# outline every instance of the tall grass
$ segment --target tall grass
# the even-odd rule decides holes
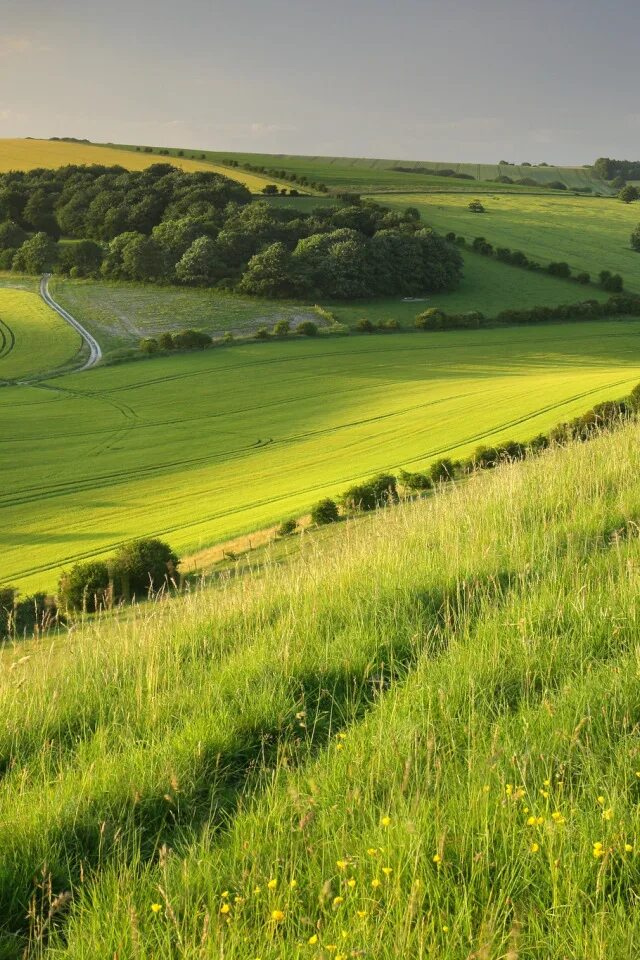
[[[0,818],[0,956],[60,957],[261,958],[417,957],[422,958],[628,958],[638,950],[638,922],[633,908],[640,875],[638,718],[639,428],[633,425],[579,447],[550,451],[535,461],[500,468],[435,496],[341,528],[320,544],[309,537],[298,561],[265,569],[228,586],[142,609],[129,621],[81,624],[69,639],[9,649],[3,653]]]

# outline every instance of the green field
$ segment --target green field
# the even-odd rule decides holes
[[[43,374],[67,365],[80,356],[82,348],[81,337],[53,311],[47,307],[33,288],[35,284],[31,281],[17,281],[14,286],[8,281],[0,282],[0,384]]]
[[[229,330],[245,335],[265,324],[271,327],[279,318],[319,320],[311,304],[252,299],[210,289],[182,288],[126,282],[78,281],[56,278],[51,284],[52,293],[63,306],[96,336],[105,354],[136,345],[142,337],[195,326],[214,335]],[[584,298],[584,289],[573,283],[507,266],[467,252],[463,279],[458,289],[450,293],[432,295],[416,302],[405,302],[400,298],[321,304],[333,312],[339,321],[352,325],[364,317],[376,320],[398,319],[407,329],[412,329],[416,314],[430,306],[438,306],[449,312],[481,311],[491,316],[508,307],[522,307],[576,302]],[[589,295],[603,300],[608,296],[598,289],[589,290]]]
[[[441,233],[453,231],[470,239],[483,235],[495,246],[504,246],[524,251],[527,255],[544,263],[566,260],[575,271],[589,271],[595,279],[602,269],[621,273],[629,290],[640,293],[640,255],[630,247],[630,234],[640,220],[640,204],[625,204],[615,199],[555,196],[496,196],[483,200],[486,211],[483,215],[468,211],[466,198],[451,194],[447,196],[417,198],[411,195],[390,199],[382,195],[376,198],[390,206],[403,209],[409,205],[418,207],[424,220]]]
[[[640,435],[636,424],[592,442],[483,475],[423,502],[384,512],[368,523],[340,524],[321,546],[307,539],[299,562],[176,601],[144,606],[124,621],[81,624],[68,636],[6,648],[1,655],[0,952],[4,959],[83,960],[119,957],[161,960],[344,960],[348,958],[626,960],[639,954],[640,916],[633,906],[640,881],[637,729],[640,461]]]
[[[0,527],[3,544],[2,580],[28,588],[53,588],[60,569],[81,558],[108,553],[125,539],[161,534],[183,554],[305,511],[323,495],[340,493],[350,482],[386,468],[423,465],[443,454],[465,455],[481,442],[527,438],[601,400],[623,395],[640,377],[640,328],[637,322],[609,322],[449,333],[337,337],[251,344],[92,370],[31,387],[0,391],[0,419],[4,424],[0,481]]]
[[[383,191],[469,190],[474,188],[472,181],[450,180],[424,173],[401,172],[392,168],[399,166],[425,171],[440,169],[449,169],[470,175],[476,179],[475,188],[522,192],[533,188],[488,183],[502,174],[514,180],[529,177],[543,185],[555,181],[563,182],[567,187],[576,189],[588,187],[605,195],[611,195],[611,188],[588,167],[523,166],[406,160],[293,155],[285,154],[260,154],[217,151],[203,151],[210,162],[224,164],[224,160],[236,160],[241,164],[245,163],[307,176],[308,180],[325,183],[332,189],[367,193]],[[125,149],[136,150],[134,145],[119,145]]]

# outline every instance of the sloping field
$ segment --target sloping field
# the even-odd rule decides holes
[[[279,318],[319,320],[310,303],[282,302],[243,297],[210,289],[182,288],[124,282],[77,281],[58,278],[51,283],[52,291],[58,301],[96,336],[104,352],[134,345],[143,337],[194,326],[215,335],[227,330],[247,333],[265,324],[271,327]],[[578,302],[585,292],[573,283],[536,273],[530,273],[465,252],[464,277],[459,287],[451,293],[435,294],[418,301],[405,302],[401,298],[375,299],[351,303],[324,303],[340,321],[354,326],[363,316],[374,321],[396,319],[409,329],[413,328],[415,316],[427,307],[436,306],[453,313],[479,310],[490,316],[508,307],[521,307]],[[596,288],[588,294],[602,300],[609,296]]]
[[[128,957],[256,960],[531,958],[535,960],[626,960],[639,954],[640,914],[632,908],[640,881],[637,717],[638,705],[640,434],[636,427],[473,480],[425,502],[387,511],[369,522],[343,525],[318,549],[310,539],[300,562],[227,587],[144,609],[124,623],[79,626],[71,636],[5,651],[0,684],[2,781],[0,785],[0,948],[6,960],[32,955],[48,960]]]
[[[60,568],[82,558],[110,552],[116,544],[135,536],[160,535],[184,553],[305,511],[323,495],[339,494],[350,482],[386,468],[423,465],[444,454],[464,455],[486,440],[525,439],[603,399],[624,395],[640,378],[639,324],[618,322],[436,334],[400,334],[254,344],[94,370],[36,386],[0,392],[0,422],[5,423],[0,461],[0,542],[2,546],[2,581],[29,587],[54,587]]]
[[[242,183],[254,192],[259,192],[270,180],[247,172],[224,168],[208,162],[175,156],[167,157],[115,147],[57,141],[26,139],[0,139],[0,173],[12,170],[29,170],[40,167],[55,168],[71,164],[84,165],[118,165],[130,170],[143,170],[155,163],[169,163],[187,172],[203,171],[216,172]]]
[[[595,279],[603,268],[622,275],[629,290],[640,293],[640,255],[630,247],[630,234],[640,220],[640,204],[624,204],[616,199],[554,196],[513,196],[497,195],[482,201],[486,211],[483,215],[469,212],[467,198],[451,194],[444,196],[419,198],[413,195],[390,199],[383,196],[375,198],[389,206],[403,209],[408,205],[417,207],[425,221],[440,232],[453,231],[470,239],[483,235],[495,246],[504,246],[524,251],[527,255],[544,263],[566,260],[575,271],[587,270]]]
[[[473,183],[462,180],[448,181],[441,177],[428,176],[426,171],[448,169],[467,174],[484,183],[504,174],[514,180],[528,177],[544,184],[559,180],[569,188],[591,187],[607,196],[612,192],[608,184],[595,175],[589,167],[534,167],[491,164],[474,164],[447,162],[314,156],[254,154],[206,151],[207,158],[220,162],[230,159],[272,169],[281,168],[340,189],[367,192],[387,190],[456,189],[464,190],[473,188]],[[419,173],[402,172],[392,169],[399,166],[425,172]],[[494,184],[493,189],[508,190],[508,185]],[[517,191],[525,188],[511,187]]]
[[[0,384],[52,371],[79,356],[82,348],[82,341],[79,335],[52,310],[48,308],[37,294],[29,290],[0,286]]]

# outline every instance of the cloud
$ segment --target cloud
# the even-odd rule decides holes
[[[4,35],[0,35],[0,58],[23,54],[30,51],[34,48],[33,42],[28,36]]]
[[[11,108],[0,108],[0,123],[8,123],[13,124],[26,122],[28,119],[28,115],[22,112],[16,111]]]

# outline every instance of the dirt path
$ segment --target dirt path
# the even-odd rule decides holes
[[[89,349],[89,359],[75,372],[80,372],[89,369],[97,364],[102,357],[102,351],[96,339],[74,318],[57,303],[50,294],[48,286],[50,275],[46,274],[41,278],[40,285],[40,294],[45,303],[57,313],[80,334]]]

